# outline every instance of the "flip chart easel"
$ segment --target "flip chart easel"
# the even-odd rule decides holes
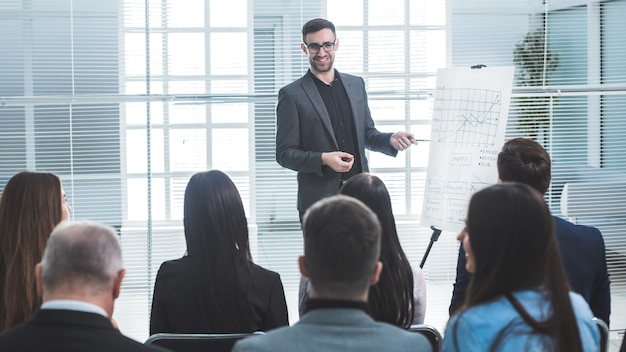
[[[430,242],[420,264],[422,268],[433,245],[437,241],[442,230],[459,232],[463,227],[466,214],[467,204],[472,194],[481,188],[497,182],[497,171],[496,166],[497,156],[504,142],[513,79],[514,67],[488,67],[482,63],[468,68],[448,68],[438,70],[434,101],[429,160],[425,188],[421,222],[421,226],[429,226],[433,232]]]

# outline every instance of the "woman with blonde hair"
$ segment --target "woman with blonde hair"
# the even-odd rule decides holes
[[[35,275],[35,265],[41,261],[46,243],[54,227],[62,221],[68,219],[70,210],[59,177],[51,173],[23,171],[15,175],[9,180],[4,188],[0,198],[0,332],[10,329],[28,319],[41,303],[41,298],[37,293]]]

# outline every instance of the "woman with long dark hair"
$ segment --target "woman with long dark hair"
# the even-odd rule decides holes
[[[588,305],[580,295],[569,291],[569,284],[558,251],[550,212],[542,196],[530,186],[518,183],[504,183],[488,187],[474,194],[470,200],[465,227],[458,236],[466,252],[467,270],[473,274],[464,305],[448,322],[444,336],[443,351],[561,351],[566,352],[597,351],[599,347],[599,333]]]
[[[66,201],[60,179],[52,173],[23,171],[13,176],[5,185],[0,198],[0,332],[7,330],[27,320],[41,304],[41,297],[37,294],[35,275],[35,265],[41,261],[47,241],[53,229],[63,220],[68,220],[70,208]]]
[[[369,313],[376,320],[407,328],[411,325],[423,323],[426,304],[426,288],[421,268],[414,270],[411,266],[401,246],[398,236],[390,196],[386,187],[382,180],[376,176],[366,173],[362,173],[354,176],[345,182],[339,193],[359,199],[364,203],[377,215],[382,228],[380,260],[383,264],[383,269],[378,283],[370,287],[368,298]]]
[[[235,185],[227,175],[217,170],[198,173],[192,176],[186,188],[184,199],[184,230],[188,253],[180,259],[164,262],[158,272],[155,285],[150,322],[150,334],[162,332],[179,333],[226,333],[264,331],[289,324],[283,286],[279,275],[253,263],[249,247],[248,226],[241,197]]]

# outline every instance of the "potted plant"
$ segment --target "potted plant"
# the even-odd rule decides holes
[[[527,33],[521,42],[515,44],[515,48],[513,52],[513,60],[516,67],[515,80],[516,86],[545,86],[548,74],[556,70],[559,65],[559,59],[558,54],[550,50],[547,43],[545,29],[541,27]],[[534,139],[536,139],[540,131],[549,125],[549,111],[550,97],[536,96],[538,97],[523,97],[516,99],[519,113],[517,127],[520,132]]]

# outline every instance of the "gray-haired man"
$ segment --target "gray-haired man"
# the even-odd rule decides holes
[[[120,289],[125,270],[122,265],[121,248],[113,228],[101,224],[86,222],[67,223],[63,222],[55,228],[47,243],[43,258],[36,268],[37,288],[44,301],[41,308],[26,322],[0,335],[0,351],[93,351],[97,352],[152,351],[161,350],[146,346],[123,335],[111,323],[114,304],[120,293]]]

